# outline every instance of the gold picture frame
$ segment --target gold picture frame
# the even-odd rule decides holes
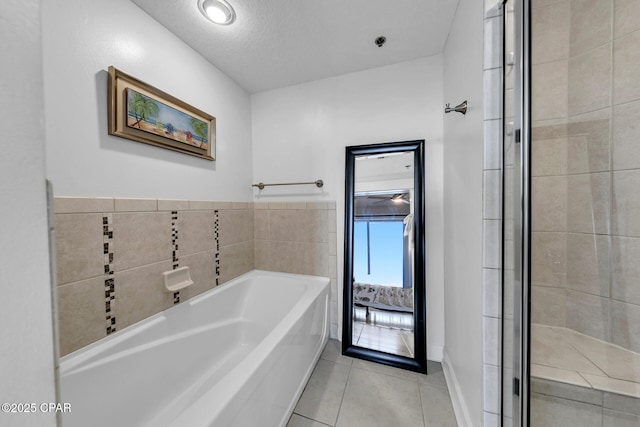
[[[110,66],[108,70],[108,134],[180,152],[209,160],[215,160],[216,127],[216,118],[138,79]]]

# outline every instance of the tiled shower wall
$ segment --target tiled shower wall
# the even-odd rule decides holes
[[[640,352],[640,295],[638,257],[640,253],[640,152],[638,142],[640,138],[640,48],[640,1],[618,0],[556,0],[533,3],[532,16],[533,39],[532,148],[532,227],[532,314],[534,323],[565,327]]]
[[[54,199],[56,247],[58,316],[61,355],[65,355],[232,279],[255,268],[277,271],[331,276],[335,292],[335,204],[298,204],[290,211],[291,205],[255,204],[261,214],[254,215],[254,203],[148,199],[80,198],[59,197]],[[164,292],[162,272],[189,265],[194,285],[177,293]],[[281,215],[282,211],[293,212],[302,219],[308,217],[318,220],[291,222],[290,215]],[[337,323],[337,305],[333,291],[332,324]],[[261,220],[265,215],[269,218],[266,235]],[[265,244],[275,252],[263,250]],[[292,262],[277,259],[277,254]]]

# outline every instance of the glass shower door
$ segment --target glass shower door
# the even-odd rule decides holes
[[[503,388],[502,423],[506,426],[640,426],[640,251],[640,82],[640,19],[640,2],[613,0],[556,0],[552,1],[508,0],[505,4],[504,60],[503,245]]]

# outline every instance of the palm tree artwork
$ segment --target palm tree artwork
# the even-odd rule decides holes
[[[208,149],[209,128],[210,124],[198,118],[162,101],[128,88],[127,99],[128,118],[127,126],[134,129],[153,134],[177,142],[204,149]]]
[[[148,118],[156,118],[159,112],[159,105],[150,98],[130,89],[130,95],[128,99],[129,108],[129,112],[136,118],[136,122],[132,125],[141,128],[140,122],[144,121]]]
[[[191,117],[190,122],[193,130],[195,134],[199,136],[204,142],[199,143],[198,145],[206,144],[208,135],[207,136],[208,130],[207,123],[198,119],[194,117]],[[195,144],[197,142],[192,142]]]

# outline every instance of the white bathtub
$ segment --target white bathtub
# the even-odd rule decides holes
[[[208,426],[284,426],[294,407],[328,338],[329,279],[317,277],[268,272],[255,270],[219,287],[134,325],[62,358],[60,364],[61,402],[71,403],[71,412],[63,414],[63,426],[189,427]]]

